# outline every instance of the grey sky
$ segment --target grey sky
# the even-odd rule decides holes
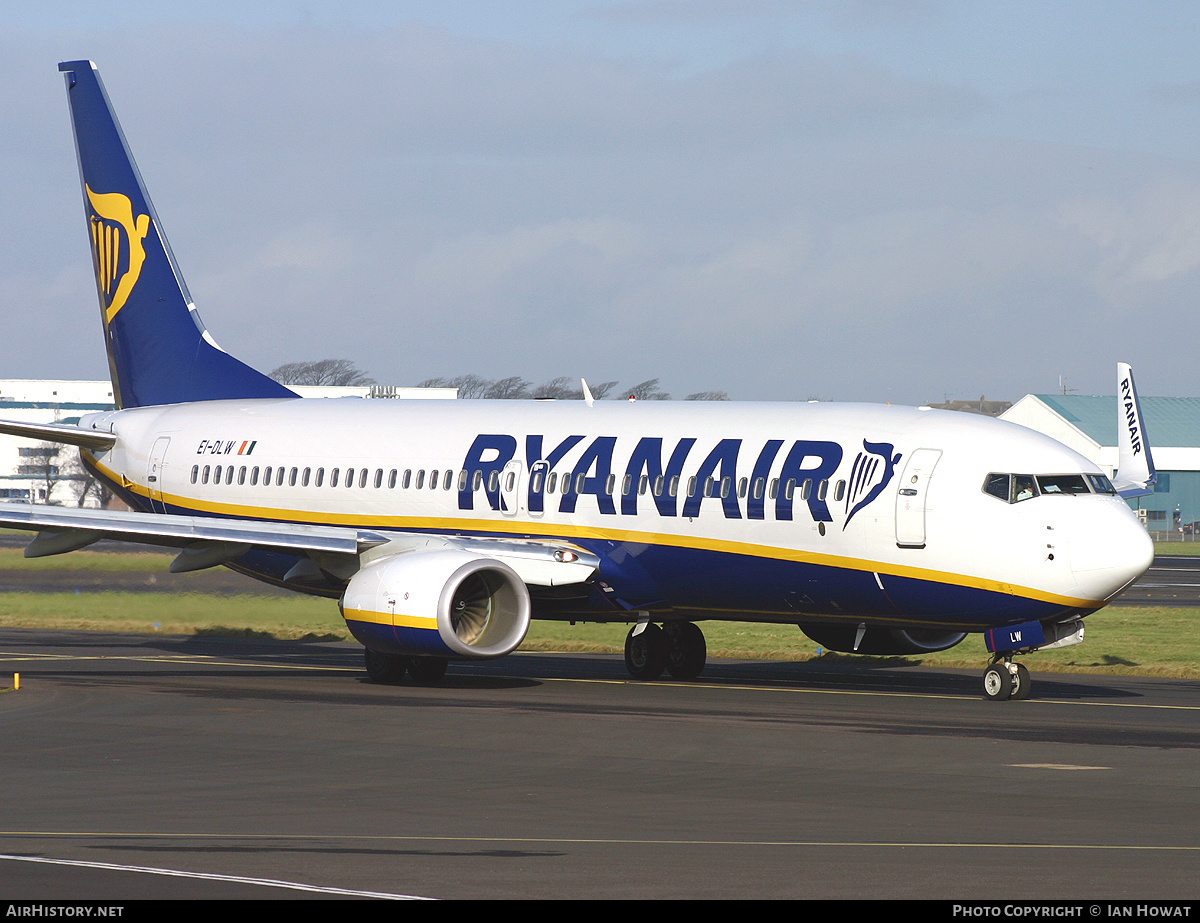
[[[97,61],[192,292],[218,343],[260,368],[326,355],[352,358],[377,379],[395,384],[466,372],[544,380],[565,374],[629,384],[656,375],[675,396],[713,388],[740,399],[886,400],[908,403],[1055,390],[1060,374],[1082,392],[1113,393],[1116,359],[1132,361],[1148,394],[1200,394],[1188,351],[1197,339],[1196,294],[1200,271],[1200,7],[1182,3],[951,4],[920,0],[572,3],[147,3],[25,5],[0,15],[0,202],[0,306],[6,318],[0,377],[104,377],[104,362],[59,60],[86,57]]]

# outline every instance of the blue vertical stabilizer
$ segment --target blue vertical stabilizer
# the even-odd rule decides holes
[[[90,61],[60,62],[59,69],[65,74],[81,178],[86,216],[116,403],[119,408],[224,399],[296,397],[292,391],[224,352],[213,342],[197,314],[96,69]]]

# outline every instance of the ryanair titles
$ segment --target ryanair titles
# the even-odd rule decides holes
[[[830,504],[845,503],[844,515],[852,515],[879,496],[892,477],[900,457],[891,444],[865,442],[854,461],[849,492],[845,481],[832,482],[845,454],[842,446],[834,441],[769,439],[749,446],[737,437],[699,446],[697,438],[684,437],[668,445],[662,437],[642,436],[630,450],[619,451],[617,436],[598,436],[587,442],[582,434],[548,442],[543,435],[525,435],[524,461],[516,461],[526,475],[519,489],[525,491],[528,512],[536,517],[554,505],[559,513],[573,514],[584,497],[602,514],[632,516],[652,511],[663,517],[697,517],[706,499],[710,508],[719,505],[725,519],[765,520],[769,507],[775,520],[791,521],[802,506],[814,522],[833,522]],[[518,455],[518,439],[511,434],[478,434],[465,456],[458,498],[459,510],[474,510],[478,491],[493,510],[512,512],[517,499],[513,467]],[[560,464],[572,454],[569,472]]]
[[[1142,442],[1140,422],[1140,409],[1137,404],[1133,391],[1130,376],[1124,376],[1120,383],[1121,394],[1120,398],[1125,420],[1130,436],[1134,455],[1142,452]]]

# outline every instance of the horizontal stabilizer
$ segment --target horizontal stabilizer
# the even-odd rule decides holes
[[[113,434],[85,429],[65,424],[43,424],[4,420],[0,420],[0,434],[82,447],[94,450],[106,450],[114,445],[117,437]]]

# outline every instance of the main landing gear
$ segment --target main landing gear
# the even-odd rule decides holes
[[[1011,657],[1003,657],[994,661],[985,672],[983,678],[984,693],[986,698],[997,701],[1027,699],[1031,691],[1031,680],[1027,669],[1021,664],[1012,661]]]
[[[368,676],[373,683],[384,684],[397,684],[408,673],[416,685],[435,685],[441,681],[446,673],[448,660],[429,657],[410,657],[379,652],[365,647],[365,665]]]
[[[684,680],[693,679],[701,673],[706,661],[706,644],[702,630],[692,622],[670,621],[660,626],[648,622],[636,624],[630,631],[625,642],[625,662],[631,677],[641,680],[655,680],[666,670],[674,678]]]

